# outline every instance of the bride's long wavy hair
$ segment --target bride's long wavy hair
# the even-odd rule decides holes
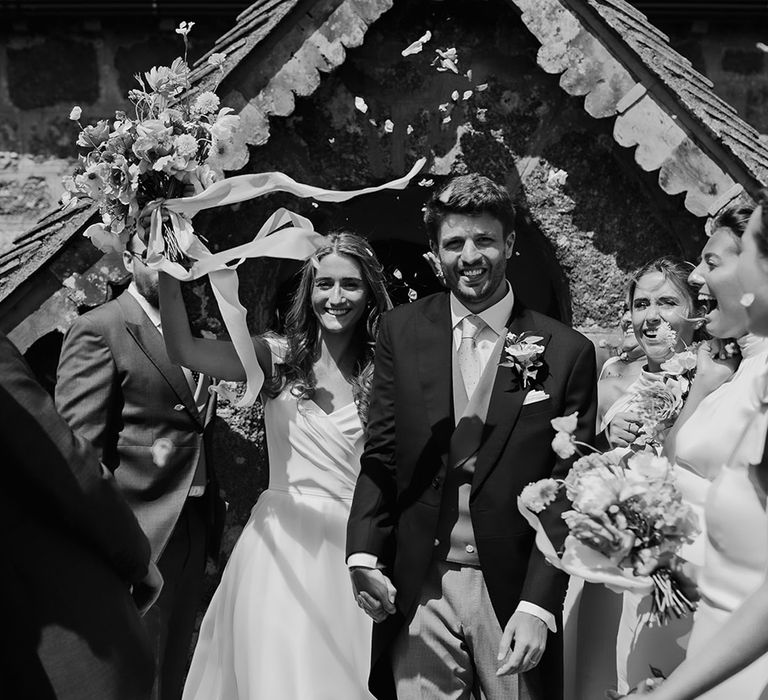
[[[355,359],[352,379],[353,395],[361,420],[366,423],[373,372],[374,348],[381,314],[393,307],[386,289],[384,271],[372,249],[362,237],[346,231],[330,233],[321,248],[304,264],[299,284],[293,296],[286,316],[285,333],[288,348],[283,362],[275,365],[275,373],[265,382],[264,393],[272,399],[288,385],[298,399],[313,399],[317,382],[313,367],[320,354],[321,327],[312,305],[312,293],[315,281],[316,263],[332,253],[351,259],[359,266],[368,294],[365,313],[356,325],[352,343]]]

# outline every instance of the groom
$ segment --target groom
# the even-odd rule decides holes
[[[557,458],[549,446],[554,435],[549,419],[579,411],[576,439],[590,443],[594,436],[596,385],[594,347],[585,337],[558,322],[521,306],[505,277],[506,264],[514,249],[514,209],[507,191],[484,176],[472,174],[451,179],[428,203],[424,217],[431,248],[449,291],[397,308],[384,318],[378,336],[367,440],[348,525],[348,562],[359,605],[375,620],[370,688],[379,697],[449,699],[467,698],[557,700],[562,697],[561,611],[568,577],[548,564],[534,545],[534,533],[519,512],[515,500],[527,483],[547,477],[564,478],[570,464]],[[559,516],[565,505],[559,501],[542,516],[552,540],[563,541],[566,528]]]

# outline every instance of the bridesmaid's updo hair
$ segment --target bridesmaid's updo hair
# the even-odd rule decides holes
[[[283,364],[275,364],[275,373],[265,382],[264,393],[274,399],[286,385],[291,385],[291,392],[300,399],[313,399],[317,381],[312,367],[320,355],[320,325],[312,305],[312,293],[315,281],[316,263],[332,253],[350,259],[359,266],[368,294],[365,319],[356,325],[353,343],[356,359],[352,381],[354,399],[362,422],[366,423],[370,389],[372,381],[374,348],[381,314],[393,307],[386,289],[383,268],[369,244],[361,236],[345,231],[329,233],[313,257],[305,262],[298,287],[292,298],[286,317],[285,332],[287,350]]]
[[[757,199],[757,206],[760,207],[760,227],[755,233],[755,239],[758,250],[760,254],[763,258],[768,258],[768,188],[763,188],[758,192]]]
[[[726,208],[715,217],[708,229],[713,235],[717,230],[726,229],[735,237],[738,250],[741,250],[741,239],[745,231],[750,218],[754,210],[754,206],[745,204],[742,204]]]

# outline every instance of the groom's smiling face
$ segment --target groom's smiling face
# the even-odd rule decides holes
[[[465,307],[473,312],[479,312],[491,306],[503,298],[506,293],[505,274],[507,261],[512,253],[514,242],[514,233],[510,233],[505,239],[501,222],[489,214],[484,213],[479,215],[449,214],[443,221],[440,228],[437,243],[432,245],[432,252],[438,257],[448,287]]]

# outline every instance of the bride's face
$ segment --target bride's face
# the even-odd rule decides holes
[[[331,253],[321,259],[316,269],[311,298],[312,308],[320,323],[324,332],[339,333],[352,332],[364,314],[369,293],[359,265],[352,257]]]
[[[691,301],[682,291],[661,272],[653,271],[643,275],[637,282],[631,304],[632,324],[635,335],[648,360],[649,369],[656,370],[661,363],[691,343],[695,325],[687,319],[691,311]],[[671,340],[669,334],[664,332],[667,324],[676,335]]]

